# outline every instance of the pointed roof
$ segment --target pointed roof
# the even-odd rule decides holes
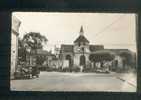
[[[74,41],[74,43],[83,42],[89,43],[89,42],[85,36],[84,37],[84,33],[83,26],[81,26],[80,30],[80,34],[78,38]]]
[[[83,26],[81,26],[80,33],[80,35],[83,35],[84,33]]]
[[[73,42],[75,43],[82,42],[89,43],[89,41],[82,35],[81,35]]]

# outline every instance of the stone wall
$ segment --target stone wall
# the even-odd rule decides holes
[[[11,38],[11,75],[10,76],[12,80],[14,77],[14,73],[17,65],[18,55],[18,37],[20,24],[21,22],[14,16],[12,16],[12,23]]]

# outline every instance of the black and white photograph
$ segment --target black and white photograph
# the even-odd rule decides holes
[[[11,18],[11,55],[10,78],[10,91],[31,91],[56,92],[54,91],[61,92],[90,92],[88,91],[95,92],[137,92],[137,64],[136,31],[136,14],[132,13],[87,13],[60,12],[13,12]]]

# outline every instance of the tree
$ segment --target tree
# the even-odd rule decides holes
[[[32,50],[36,51],[38,49],[42,49],[43,47],[43,43],[46,43],[48,41],[47,38],[39,33],[34,32],[30,32],[25,35],[24,36],[22,42],[23,40],[24,46],[28,52],[32,51]]]
[[[37,56],[37,65],[41,65],[42,66],[44,62],[45,60],[46,62],[46,57],[44,56]]]
[[[35,32],[31,32],[27,33],[27,34],[23,36],[22,43],[23,41],[23,47],[24,47],[26,51],[26,55],[27,53],[31,54],[31,53],[35,55],[34,57],[35,57],[36,61],[36,65],[37,64],[41,63],[39,59],[38,61],[38,56],[36,56],[37,55],[37,50],[39,49],[43,49],[43,44],[44,44],[48,41],[47,38],[39,33]]]
[[[114,59],[114,55],[113,55],[109,53],[97,53],[95,54],[91,54],[89,57],[90,61],[95,62],[100,62],[104,60],[106,61],[110,61]]]
[[[19,37],[18,42],[18,63],[21,63],[26,61],[26,49],[23,45],[23,43],[21,39]]]
[[[89,60],[94,63],[95,66],[95,62],[100,62],[102,67],[103,65],[103,61],[110,61],[114,59],[114,55],[111,54],[107,52],[103,52],[99,53],[92,54],[89,56]]]
[[[134,62],[135,64],[134,59],[131,53],[129,52],[121,52],[120,55],[123,59],[124,58],[123,62],[124,60],[124,66],[127,65],[132,65]]]

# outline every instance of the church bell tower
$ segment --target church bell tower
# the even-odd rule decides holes
[[[75,53],[74,58],[74,64],[78,66],[82,66],[85,67],[89,59],[88,60],[89,54],[89,42],[85,36],[84,35],[83,25],[82,27],[81,25],[80,29],[79,36],[74,42],[74,55]]]

